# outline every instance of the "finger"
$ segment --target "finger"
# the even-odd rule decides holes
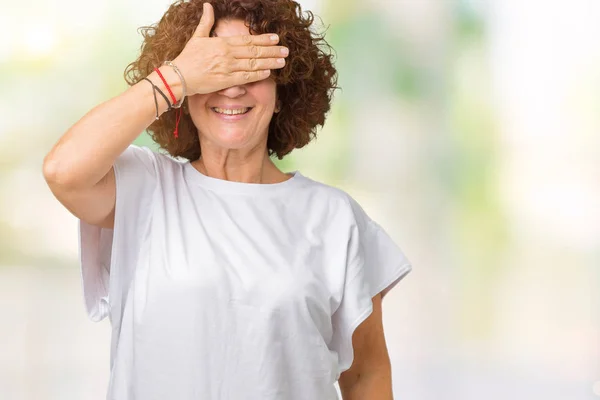
[[[232,64],[232,71],[236,72],[241,71],[257,71],[264,70],[277,69],[281,68],[285,66],[285,59],[281,58],[265,58],[261,59],[253,58],[248,59],[243,59],[235,60]]]
[[[203,3],[203,10],[201,18],[199,24],[194,32],[193,36],[198,37],[209,37],[210,31],[214,24],[214,11],[210,3]]]
[[[242,85],[248,83],[259,81],[265,79],[270,75],[271,71],[269,70],[262,70],[260,71],[243,71],[235,72],[231,74],[231,78],[232,86]]]
[[[260,35],[242,35],[227,37],[226,39],[229,44],[235,46],[252,46],[250,45],[267,46],[277,44],[279,40],[279,36],[275,34],[262,34]]]
[[[234,58],[242,59],[259,58],[277,58],[286,57],[289,53],[288,47],[280,46],[264,46],[252,45],[250,46],[236,46],[232,47],[230,51]]]

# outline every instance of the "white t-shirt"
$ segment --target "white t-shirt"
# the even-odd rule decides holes
[[[113,400],[246,400],[329,400],[338,398],[334,385],[340,374],[351,366],[353,358],[352,332],[372,311],[371,298],[379,292],[386,293],[412,269],[402,251],[345,191],[312,180],[295,170],[289,180],[269,185],[227,181],[203,175],[189,164],[132,144],[115,162],[116,202],[114,230],[104,229],[80,221],[80,251],[83,289],[87,312],[94,322],[109,316],[112,328],[110,381],[107,398]]]

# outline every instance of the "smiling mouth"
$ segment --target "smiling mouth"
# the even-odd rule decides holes
[[[242,115],[247,114],[251,109],[252,111],[252,107],[249,107],[237,109],[223,109],[216,107],[212,107],[211,110],[219,114],[223,115],[227,115],[231,116],[236,115]]]

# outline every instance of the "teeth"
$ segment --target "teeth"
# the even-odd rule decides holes
[[[217,113],[229,115],[233,115],[242,114],[246,113],[249,109],[250,108],[234,109],[223,109],[215,107],[216,108],[213,108]]]

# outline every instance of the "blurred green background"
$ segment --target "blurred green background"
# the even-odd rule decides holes
[[[414,271],[385,298],[384,315],[389,350],[392,358],[395,397],[399,399],[561,399],[571,400],[600,399],[600,26],[600,3],[594,0],[523,2],[515,0],[306,0],[299,3],[321,17],[316,28],[327,29],[326,38],[334,48],[342,90],[336,92],[333,108],[316,141],[277,162],[285,172],[299,168],[304,175],[347,190],[394,238],[414,265]],[[126,90],[122,70],[137,56],[142,37],[135,29],[158,21],[170,3],[162,0],[89,2],[36,0],[3,5],[0,20],[0,370],[0,399],[104,399],[108,382],[110,325],[107,319],[96,325],[85,318],[77,258],[77,221],[52,196],[41,175],[42,158],[63,133],[92,107]],[[144,133],[135,143],[157,148]]]

